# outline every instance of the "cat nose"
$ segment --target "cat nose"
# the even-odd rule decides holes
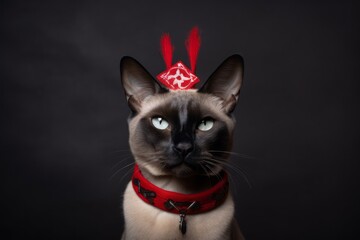
[[[189,142],[181,142],[179,143],[174,146],[174,150],[180,154],[181,154],[184,159],[189,153],[193,151],[193,145]]]

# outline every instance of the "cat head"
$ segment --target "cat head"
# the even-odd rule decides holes
[[[124,57],[120,63],[121,78],[128,104],[131,110],[131,114],[128,121],[129,125],[129,142],[131,150],[137,164],[155,176],[166,175],[171,175],[179,177],[185,177],[195,175],[215,175],[221,171],[223,163],[229,156],[229,151],[231,150],[235,120],[232,114],[237,102],[243,78],[243,58],[238,55],[233,55],[225,60],[214,72],[199,90],[168,90],[158,83],[141,64],[131,57]]]

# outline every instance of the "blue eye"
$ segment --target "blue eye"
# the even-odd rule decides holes
[[[169,124],[164,118],[160,117],[153,117],[151,120],[152,123],[155,128],[162,130],[166,129],[169,125]]]
[[[205,118],[207,119],[203,119],[198,126],[198,129],[202,131],[209,131],[211,128],[212,130],[212,128],[214,124],[214,120],[209,118]]]

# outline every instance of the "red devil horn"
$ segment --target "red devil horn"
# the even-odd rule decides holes
[[[191,69],[193,73],[195,73],[196,63],[200,47],[201,41],[199,33],[199,28],[197,27],[193,27],[189,34],[189,35],[185,43],[189,58],[190,64]]]
[[[173,51],[174,49],[171,43],[170,35],[168,33],[164,33],[161,37],[160,42],[161,48],[161,52],[167,69],[169,69],[171,67],[172,63]]]

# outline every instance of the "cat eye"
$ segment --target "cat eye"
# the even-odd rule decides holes
[[[169,125],[169,124],[164,118],[160,117],[153,117],[151,120],[152,123],[155,128],[162,130],[166,129]]]
[[[198,129],[202,131],[206,131],[210,130],[213,126],[214,124],[214,120],[209,118],[205,118],[207,119],[203,119],[199,125],[198,124]]]

